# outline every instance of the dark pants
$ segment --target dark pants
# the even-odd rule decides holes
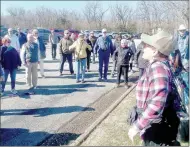
[[[55,59],[56,58],[56,54],[57,44],[52,44],[52,58]]]
[[[176,138],[172,136],[176,135],[173,132],[171,127],[169,127],[167,123],[161,122],[163,123],[157,124],[159,123],[152,124],[150,128],[149,127],[143,135],[144,146],[169,146],[167,145],[172,146],[178,146],[181,144],[173,144],[178,142],[176,142],[172,143],[173,139],[175,142]]]
[[[91,56],[91,52],[87,52],[87,69],[90,70],[90,66]]]
[[[130,70],[132,70],[132,68],[133,64],[131,62],[130,64]]]
[[[62,54],[60,58],[60,62],[61,60],[60,65],[60,73],[62,73],[64,68],[64,64],[66,60],[68,61],[69,65],[70,72],[71,74],[74,73],[72,59],[72,54]]]
[[[144,72],[144,68],[139,68],[139,80],[141,78]]]
[[[5,78],[3,83],[2,81],[2,91],[4,92],[5,87],[8,77],[9,73],[10,74],[11,82],[11,89],[15,89],[15,87],[16,75],[17,69],[15,69],[11,71],[7,69],[5,69],[4,72],[4,76]]]
[[[103,70],[102,69],[104,65],[104,79],[107,79],[108,66],[109,62],[110,53],[107,51],[99,51],[99,78],[102,78],[102,74]]]
[[[120,82],[122,71],[124,72],[124,81],[126,85],[128,82],[128,73],[129,65],[117,65],[117,84],[120,84]]]

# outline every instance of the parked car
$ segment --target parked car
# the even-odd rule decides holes
[[[78,33],[79,35],[80,31],[71,29],[69,29],[70,35],[73,33],[75,34],[77,40],[78,36]]]
[[[56,35],[57,35],[60,41],[61,37],[62,39],[64,35],[64,30],[62,29],[53,29]],[[51,28],[50,31],[52,30]]]
[[[1,27],[0,32],[1,30],[0,34],[1,32],[0,36],[3,37],[7,34],[8,30],[5,26],[1,25]]]
[[[41,37],[44,43],[47,44],[49,40],[49,36],[51,32],[47,29],[41,28],[37,28],[39,35],[39,37]]]
[[[100,30],[93,30],[95,38],[96,37],[100,37],[102,35],[102,31]]]

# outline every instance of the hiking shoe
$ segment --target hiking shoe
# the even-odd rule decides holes
[[[79,83],[81,81],[77,80],[76,79],[76,83]]]
[[[14,89],[12,89],[11,92],[12,94],[16,95],[18,92]]]
[[[119,84],[117,84],[116,83],[115,88],[117,88],[121,85]]]
[[[98,78],[98,81],[101,82],[102,80],[102,78]]]

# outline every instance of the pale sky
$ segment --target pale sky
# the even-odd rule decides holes
[[[1,14],[7,14],[6,9],[10,7],[22,7],[28,10],[29,9],[34,9],[38,7],[44,6],[45,7],[52,8],[57,9],[55,8],[59,9],[63,8],[69,10],[75,10],[79,11],[82,10],[87,2],[88,1],[1,1]],[[103,8],[107,8],[111,5],[113,5],[117,3],[122,4],[127,4],[129,7],[136,8],[136,5],[137,1],[99,1],[103,7]]]

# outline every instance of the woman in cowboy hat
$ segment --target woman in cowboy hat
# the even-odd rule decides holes
[[[142,76],[139,80],[136,88],[137,110],[138,116],[136,120],[133,124],[128,133],[130,139],[133,140],[133,137],[138,133],[139,133],[144,142],[144,146],[166,145],[172,145],[177,142],[176,139],[178,124],[179,120],[175,117],[173,124],[169,124],[165,123],[165,119],[163,119],[163,113],[166,109],[169,103],[168,100],[168,95],[171,91],[171,71],[169,65],[168,57],[172,50],[173,38],[171,35],[164,31],[159,31],[158,33],[152,36],[144,34],[141,35],[142,42],[144,43],[144,49],[143,58],[149,61],[149,65]],[[171,127],[168,126],[171,125]]]

